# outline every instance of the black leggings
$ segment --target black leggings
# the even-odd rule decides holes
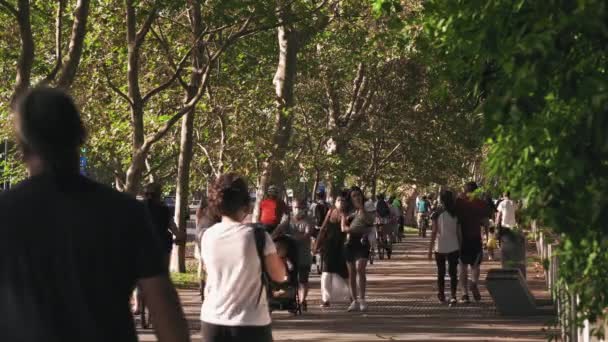
[[[266,326],[225,326],[212,324],[204,322],[201,322],[201,328],[202,342],[239,342],[243,341],[254,342],[273,342],[271,327],[270,325]]]
[[[435,253],[435,258],[438,270],[437,277],[438,291],[440,294],[444,294],[445,288],[446,260],[448,264],[448,270],[450,277],[450,282],[451,296],[455,298],[458,284],[457,268],[459,260],[459,251],[455,251],[450,253]]]

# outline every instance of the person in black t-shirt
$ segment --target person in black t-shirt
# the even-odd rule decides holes
[[[163,264],[161,246],[146,208],[129,195],[122,194],[79,175],[79,150],[85,139],[85,131],[78,112],[70,97],[58,90],[47,88],[37,88],[30,91],[20,100],[16,109],[16,136],[30,177],[18,186],[0,194],[0,341],[48,341],[52,342],[75,341],[138,341],[129,305],[130,294],[137,283],[141,288],[154,319],[154,325],[160,341],[190,341],[187,324],[176,293]]]
[[[165,264],[168,269],[173,243],[173,238],[174,234],[178,238],[183,237],[178,230],[169,208],[161,199],[162,193],[162,188],[160,184],[156,183],[151,183],[146,185],[144,193],[146,206],[152,218],[155,230],[161,242],[162,247],[165,254]]]

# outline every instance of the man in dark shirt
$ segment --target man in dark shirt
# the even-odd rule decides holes
[[[37,88],[27,93],[17,107],[17,137],[30,178],[0,196],[0,341],[138,341],[128,301],[136,283],[141,289],[152,314],[158,338],[162,341],[189,341],[188,329],[176,292],[167,276],[167,269],[163,266],[161,247],[145,208],[134,199],[79,175],[79,147],[84,143],[85,133],[79,114],[70,97],[57,89]]]
[[[477,190],[478,186],[475,182],[470,182],[465,185],[464,192],[455,202],[455,211],[462,228],[462,241],[460,253],[460,275],[461,287],[464,293],[462,301],[466,303],[470,301],[468,293],[468,267],[471,267],[471,291],[475,300],[479,301],[481,298],[478,285],[480,274],[480,266],[483,258],[482,239],[482,234],[481,232],[483,220],[491,215],[490,209],[485,201],[473,197],[473,193]]]

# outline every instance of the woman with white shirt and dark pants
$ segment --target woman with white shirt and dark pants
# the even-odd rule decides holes
[[[239,176],[233,173],[220,176],[210,189],[209,202],[210,208],[216,215],[221,216],[221,221],[207,230],[201,239],[201,257],[207,271],[207,278],[205,290],[205,299],[201,311],[201,326],[202,342],[256,341],[263,342],[272,341],[271,321],[266,294],[261,279],[262,268],[256,247],[253,227],[242,222],[249,213],[250,202],[249,193],[246,182]],[[271,280],[278,282],[286,281],[286,273],[283,262],[277,254],[275,245],[267,233],[263,252],[265,267]]]
[[[450,289],[451,291],[450,306],[457,303],[456,295],[458,283],[458,271],[459,253],[462,237],[460,228],[454,210],[454,198],[452,192],[448,191],[443,191],[440,195],[440,207],[431,215],[432,223],[432,232],[428,255],[430,261],[434,253],[438,271],[437,273],[438,295],[439,302],[445,302],[445,285],[446,261],[448,265],[448,272],[450,276]]]

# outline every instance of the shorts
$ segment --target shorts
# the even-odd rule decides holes
[[[309,283],[309,279],[311,267],[310,265],[306,266],[299,266],[298,269],[298,283],[301,284],[307,284]]]
[[[201,324],[201,329],[202,341],[225,342],[236,342],[240,341],[257,342],[272,342],[273,340],[271,327],[270,325],[264,326],[225,326],[207,323],[203,321]]]
[[[344,252],[346,261],[351,263],[361,259],[369,259],[370,248],[369,243],[367,239],[363,239],[364,242],[362,242],[362,239],[355,239],[354,241],[350,241],[345,244]]]
[[[463,264],[467,265],[476,266],[480,265],[483,259],[483,252],[481,251],[470,251],[462,250],[460,256],[460,262]]]

